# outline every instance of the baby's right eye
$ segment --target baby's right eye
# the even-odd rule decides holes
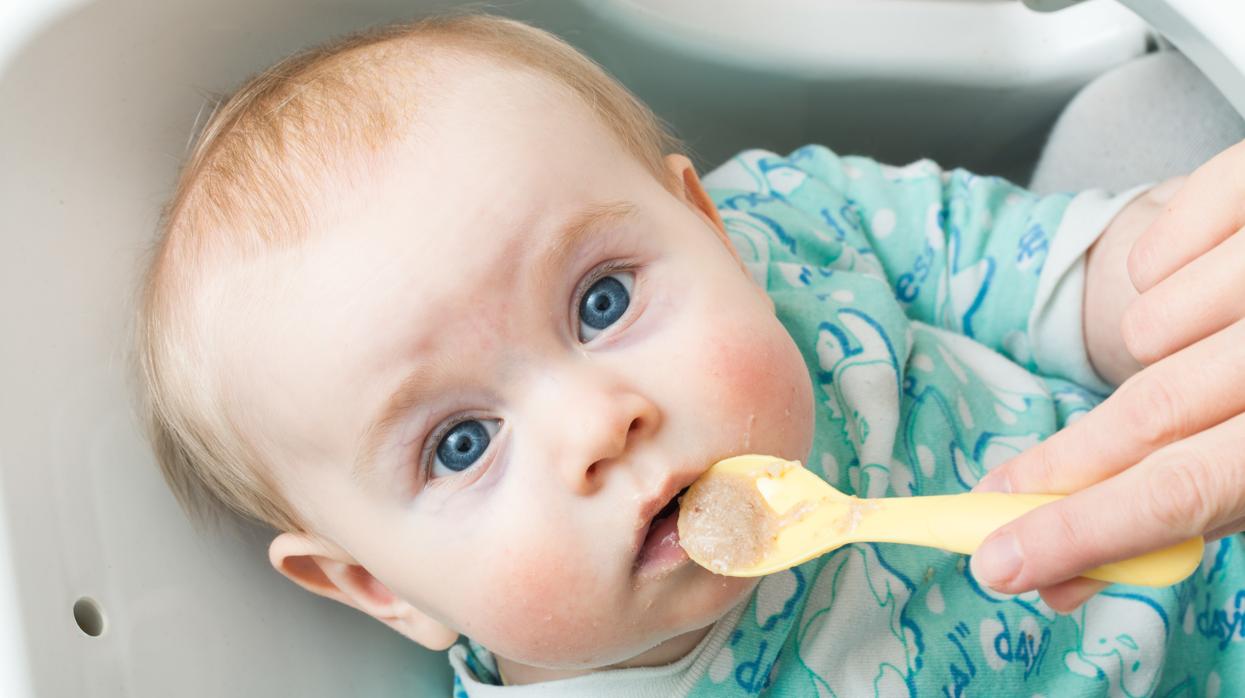
[[[635,274],[631,271],[619,270],[597,278],[586,291],[580,301],[578,310],[579,320],[579,341],[588,342],[620,319],[630,306]]]
[[[430,479],[447,476],[466,470],[476,463],[487,451],[492,439],[498,432],[501,422],[496,419],[467,419],[453,425],[444,431],[434,450],[429,475]]]

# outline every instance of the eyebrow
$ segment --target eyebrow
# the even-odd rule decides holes
[[[376,459],[382,447],[405,416],[426,394],[435,375],[442,373],[441,366],[430,369],[426,366],[417,369],[407,375],[386,401],[376,417],[365,430],[351,470],[351,476],[354,481],[361,482],[371,477],[376,469]],[[590,204],[580,210],[555,232],[535,257],[540,260],[535,277],[541,284],[548,279],[553,271],[565,266],[566,261],[586,238],[603,228],[618,224],[636,214],[637,206],[624,200]]]

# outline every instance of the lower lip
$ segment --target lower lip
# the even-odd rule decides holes
[[[655,523],[646,536],[637,558],[637,571],[647,575],[659,575],[689,560],[685,551],[679,543],[678,526],[678,514],[677,509],[674,513]]]

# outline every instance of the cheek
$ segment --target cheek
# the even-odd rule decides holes
[[[800,353],[783,327],[773,315],[762,315],[747,322],[726,326],[706,343],[703,359],[709,368],[706,375],[717,398],[715,408],[723,426],[736,432],[740,451],[758,452],[802,461],[811,447],[813,410],[811,380]],[[728,444],[732,435],[724,434]]]
[[[587,648],[599,647],[609,633],[613,599],[608,596],[608,587],[601,581],[593,578],[592,565],[585,564],[581,556],[556,544],[536,544],[529,539],[505,547],[508,552],[484,556],[492,559],[477,573],[483,576],[482,593],[473,615],[479,620],[474,629],[465,629],[467,634],[493,651],[517,661],[539,665],[580,663],[592,659],[582,656]],[[479,614],[485,609],[489,609],[486,617]]]

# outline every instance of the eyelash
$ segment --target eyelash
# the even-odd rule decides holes
[[[422,473],[422,479],[425,485],[439,480],[448,479],[445,477],[432,479],[433,466],[432,458],[438,444],[450,431],[462,423],[476,419],[491,419],[475,413],[466,413],[453,419],[444,422],[430,433],[424,440],[421,448],[418,462]],[[467,470],[476,471],[475,465]]]
[[[583,278],[576,288],[572,297],[570,306],[572,317],[572,334],[577,336],[577,328],[578,322],[577,313],[584,294],[598,281],[605,277],[615,273],[624,272],[636,272],[636,265],[619,260],[613,260],[597,267]],[[630,306],[626,311],[630,314]]]
[[[437,480],[458,479],[451,476],[433,479],[431,475],[433,470],[432,458],[438,444],[450,431],[461,423],[475,419],[488,418],[474,413],[466,413],[451,420],[445,421],[426,436],[421,447],[418,461],[425,487]],[[572,296],[570,307],[573,315],[577,313],[583,294],[601,279],[614,273],[635,271],[636,265],[618,260],[614,260],[600,265],[584,277],[576,287]],[[468,469],[472,471],[478,470],[476,465]],[[574,324],[579,323],[576,317]]]

